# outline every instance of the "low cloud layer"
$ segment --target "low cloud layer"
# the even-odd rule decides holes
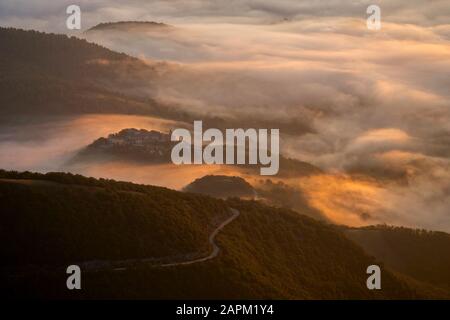
[[[144,74],[132,93],[150,96],[162,103],[202,116],[223,118],[255,124],[268,123],[281,129],[283,141],[281,153],[321,166],[333,175],[302,182],[301,187],[309,192],[312,203],[335,221],[356,225],[375,223],[389,223],[450,231],[450,91],[450,7],[446,1],[406,0],[377,1],[382,13],[382,30],[372,31],[366,28],[366,8],[372,1],[260,1],[256,0],[228,1],[185,0],[167,1],[104,1],[80,1],[84,29],[101,22],[127,20],[156,21],[172,25],[171,30],[139,30],[99,31],[76,35],[146,60],[157,72],[148,77]],[[18,1],[1,1],[0,10],[1,24],[65,33],[65,2],[40,1],[39,5]],[[296,123],[301,130],[282,130]]]
[[[417,24],[404,24],[400,17],[384,22],[382,30],[377,32],[367,30],[364,19],[331,16],[327,17],[306,18],[274,24],[184,24],[169,32],[155,35],[153,31],[139,32],[91,33],[88,38],[148,60],[151,65],[154,60],[170,60],[156,82],[156,98],[165,103],[182,106],[187,110],[201,114],[248,119],[270,120],[274,127],[280,126],[282,133],[285,122],[292,118],[302,127],[309,128],[302,134],[284,134],[282,153],[316,164],[340,175],[328,177],[340,192],[316,177],[301,187],[310,195],[311,203],[324,212],[335,222],[356,225],[387,223],[445,230],[450,230],[448,210],[450,202],[449,186],[450,88],[450,48],[446,32],[447,25],[434,25],[416,16]],[[319,186],[319,192],[312,192],[314,186]]]

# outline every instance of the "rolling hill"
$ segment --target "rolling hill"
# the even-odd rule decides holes
[[[151,164],[158,163],[172,163],[171,156],[171,151],[176,143],[171,141],[170,134],[153,130],[149,131],[144,129],[126,128],[119,132],[110,134],[106,137],[100,137],[90,144],[83,148],[70,160],[68,164],[97,162],[120,161]],[[309,176],[324,173],[321,169],[309,163],[295,159],[288,158],[280,154],[280,168],[277,177]],[[240,168],[242,171],[255,176],[259,175],[259,167],[254,165],[246,164],[242,165],[233,165]]]
[[[381,225],[362,228],[349,228],[345,230],[345,234],[351,239],[360,245],[364,250],[378,259],[386,263],[386,265],[395,270],[418,280],[448,289],[450,288],[450,235],[446,233],[398,227],[385,226]]]
[[[45,176],[45,182],[28,174],[24,174],[25,179],[18,180],[6,178],[0,180],[3,224],[0,238],[5,245],[1,251],[2,263],[4,267],[35,265],[54,265],[91,260],[139,258],[151,256],[157,258],[208,251],[208,230],[229,214],[224,203],[212,199],[155,187],[141,187],[125,183],[116,183],[109,181],[98,181],[73,175],[51,174]],[[17,201],[26,197],[28,201]]]
[[[218,198],[226,198],[233,197],[244,198],[248,198],[252,199],[256,196],[256,192],[252,186],[246,181],[242,178],[234,176],[208,175],[201,178],[197,179],[185,187],[183,190],[187,192],[197,193],[209,195]]]
[[[141,81],[141,77],[144,72],[148,78],[153,74],[153,69],[139,60],[121,53],[117,53],[105,48],[78,38],[10,28],[0,28],[0,105],[1,103],[0,115],[29,114],[40,114],[123,113],[144,114],[155,113],[158,107],[155,102],[149,99],[140,99],[136,96],[131,96],[125,93],[133,88]]]
[[[59,173],[42,174],[0,171],[0,209],[2,222],[0,235],[1,275],[2,284],[12,297],[67,298],[87,299],[92,298],[192,298],[242,298],[303,299],[354,298],[358,299],[417,298],[448,298],[448,291],[398,275],[383,267],[382,290],[371,291],[366,288],[366,269],[368,265],[379,263],[346,237],[340,229],[285,209],[276,209],[257,202],[232,199],[225,201],[204,196],[178,192],[162,188],[115,181],[89,178],[76,175]],[[241,214],[217,235],[216,241],[221,250],[217,258],[189,265],[163,267],[142,262],[124,270],[106,268],[92,272],[85,270],[82,277],[83,290],[73,292],[65,288],[66,275],[62,267],[68,264],[92,259],[167,258],[173,260],[179,259],[180,255],[196,252],[205,254],[209,249],[208,237],[213,227],[227,219],[231,207]]]
[[[187,108],[181,103],[169,103],[156,97],[157,85],[165,73],[175,67],[168,62],[143,61],[122,53],[115,52],[97,44],[78,38],[60,34],[52,34],[35,31],[0,27],[0,106],[0,122],[4,116],[15,119],[18,115],[37,116],[91,114],[125,114],[148,115],[190,123],[201,118],[206,126],[220,129],[245,127],[258,128],[268,128],[274,125],[272,119],[256,118],[252,116],[238,117],[227,115],[206,114]],[[312,130],[297,117],[277,122],[285,134],[302,134]],[[115,25],[115,23],[104,23],[101,28]]]

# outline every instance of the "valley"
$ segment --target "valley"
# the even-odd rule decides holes
[[[450,193],[448,83],[445,73],[449,56],[445,25],[394,20],[385,24],[379,36],[357,28],[365,23],[333,17],[316,19],[304,16],[273,18],[270,6],[253,10],[251,15],[230,22],[231,12],[213,24],[208,12],[186,19],[168,2],[169,14],[142,22],[122,14],[114,19],[89,20],[89,28],[70,35],[0,26],[0,283],[11,299],[258,299],[319,300],[450,299]],[[68,290],[66,268],[70,265],[80,266],[83,290]],[[374,265],[380,268],[382,289],[372,290],[367,286],[367,268]],[[429,20],[428,3],[419,19]],[[296,12],[297,5],[279,9]],[[422,31],[413,37],[410,30]],[[263,20],[254,21],[264,11]],[[259,146],[259,154],[249,152]],[[117,14],[116,9],[101,13]]]

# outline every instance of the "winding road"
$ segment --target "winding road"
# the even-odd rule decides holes
[[[215,238],[220,231],[227,225],[230,223],[239,216],[240,212],[236,209],[230,208],[230,211],[233,213],[232,216],[220,224],[211,234],[209,238],[209,242],[212,246],[213,247],[213,251],[207,256],[202,258],[180,262],[164,264],[160,265],[163,267],[177,266],[184,265],[188,265],[205,261],[210,260],[218,256],[220,250],[219,246],[215,243]]]
[[[139,263],[154,263],[150,267],[168,267],[189,265],[207,261],[213,259],[219,255],[220,248],[215,241],[215,238],[224,227],[233,221],[240,215],[239,211],[233,208],[229,208],[232,215],[220,224],[209,236],[209,242],[212,246],[213,250],[209,255],[200,258],[190,259],[184,261],[165,263],[156,263],[158,259],[152,258],[154,257],[139,259],[111,260],[98,260],[82,262],[78,264],[83,271],[96,271],[108,269],[112,269],[114,271],[124,271],[134,266]]]

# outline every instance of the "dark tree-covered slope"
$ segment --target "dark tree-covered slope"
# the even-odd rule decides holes
[[[208,175],[201,178],[197,179],[188,185],[184,189],[185,191],[190,192],[204,194],[219,198],[237,197],[244,198],[253,198],[257,195],[253,188],[247,181],[240,177],[234,176],[212,175]]]
[[[180,193],[166,189],[58,173],[44,175],[0,171],[0,186],[1,240],[0,244],[2,285],[14,297],[89,298],[275,298],[302,299],[345,298],[369,299],[374,298],[448,298],[448,292],[395,274],[367,254],[344,235],[340,229],[285,209],[276,209],[256,202],[233,199],[225,201],[204,196]],[[119,271],[106,267],[95,272],[83,271],[83,290],[74,292],[65,288],[66,270],[48,272],[42,265],[62,265],[85,259],[106,258],[119,259],[149,255],[159,256],[208,249],[207,235],[212,231],[208,226],[223,220],[228,208],[237,209],[241,214],[218,234],[216,241],[221,250],[218,256],[211,260],[190,265],[168,267],[139,264]],[[372,264],[380,264],[382,268],[382,290],[371,291],[366,288],[366,267]],[[14,272],[30,262],[34,264],[23,273]]]
[[[370,254],[383,261],[390,267],[404,274],[416,279],[449,289],[450,287],[450,235],[446,233],[412,229],[400,227],[380,226],[373,226],[371,227],[347,229],[345,232],[348,237],[360,245]]]
[[[10,179],[13,175],[2,172],[0,177],[1,220],[0,231],[0,258],[3,267],[24,267],[30,265],[60,266],[65,264],[94,260],[111,260],[153,257],[158,258],[164,257],[209,252],[208,239],[209,233],[216,223],[228,215],[228,210],[224,203],[210,198],[177,192],[162,188],[140,186],[103,180],[96,180],[68,174],[51,174],[43,175],[21,174],[19,179]]]
[[[151,87],[151,77],[153,69],[139,60],[121,53],[117,53],[95,44],[74,37],[8,28],[0,28],[0,106],[0,115],[25,114],[109,113],[129,113],[142,114],[155,113],[156,106],[154,102],[129,96],[126,92],[142,84],[141,80],[142,74],[146,74],[146,85]]]

